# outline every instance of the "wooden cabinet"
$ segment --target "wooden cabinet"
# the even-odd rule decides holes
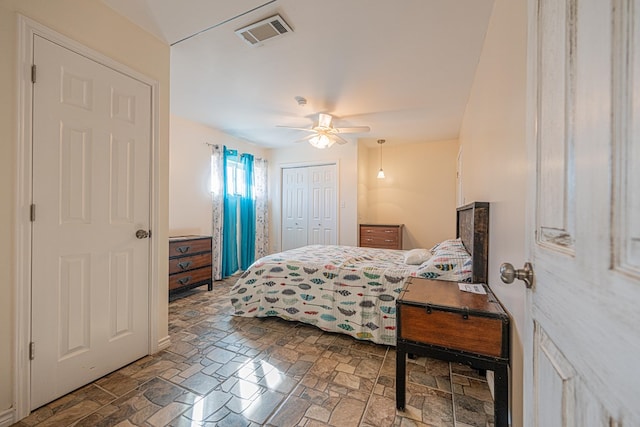
[[[417,354],[449,361],[464,363],[477,369],[494,371],[495,389],[494,411],[496,427],[508,427],[509,317],[489,288],[485,285],[479,284],[487,293],[483,295],[461,291],[456,282],[439,281],[412,277],[406,283],[396,302],[397,341],[396,348],[396,404],[398,409],[405,408],[406,354]]]
[[[185,236],[179,237],[169,238],[169,293],[201,286],[207,284],[209,292],[212,288],[212,244],[210,236]]]
[[[402,249],[402,244],[403,224],[360,224],[359,233],[359,247],[366,247],[392,249]]]

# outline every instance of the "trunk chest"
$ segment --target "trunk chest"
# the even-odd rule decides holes
[[[456,351],[499,359],[509,359],[509,317],[491,291],[486,285],[482,285],[487,293],[486,295],[475,294],[459,290],[457,283],[416,278],[409,278],[397,301],[398,341],[407,341],[425,345],[438,347],[447,350]]]

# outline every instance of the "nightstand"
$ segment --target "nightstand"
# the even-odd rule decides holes
[[[464,363],[476,369],[494,371],[495,390],[494,409],[496,427],[508,427],[508,406],[509,324],[509,318],[501,305],[487,286],[482,284],[487,294],[483,295],[461,291],[456,282],[431,280],[411,277],[406,283],[396,301],[397,316],[396,405],[398,409],[404,409],[405,403],[406,371],[406,354],[413,354],[426,356],[447,361]]]

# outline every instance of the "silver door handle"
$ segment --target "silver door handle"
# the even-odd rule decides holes
[[[534,275],[532,264],[528,262],[526,262],[523,269],[515,269],[512,264],[508,263],[503,263],[500,267],[500,277],[503,282],[509,284],[513,283],[514,279],[518,279],[524,281],[527,288],[532,288]]]
[[[140,229],[136,231],[136,238],[140,239],[144,239],[150,237],[151,234],[150,231]]]

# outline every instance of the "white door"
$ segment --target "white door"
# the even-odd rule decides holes
[[[36,408],[147,354],[149,347],[149,239],[136,239],[136,229],[148,229],[150,218],[149,182],[151,90],[149,86],[37,36],[34,42],[34,62],[37,68],[33,105],[33,202],[35,206],[35,219],[33,223],[32,282],[32,338],[35,348],[31,369],[31,409]]]
[[[308,223],[308,191],[307,168],[286,168],[282,170],[282,192],[283,196],[282,205],[282,251],[287,250],[307,245]]]
[[[325,165],[325,166],[308,167],[309,193],[309,218],[308,225],[309,231],[308,244],[336,245],[337,241],[337,208],[336,204],[337,198],[337,190],[336,165]]]
[[[525,331],[530,341],[529,359],[524,362],[531,370],[525,374],[525,424],[536,426],[640,426],[640,368],[638,364],[640,349],[640,0],[530,0],[530,59],[532,114],[531,150],[535,189],[530,198],[531,255],[535,273],[534,286],[528,294],[531,319],[529,331]]]

